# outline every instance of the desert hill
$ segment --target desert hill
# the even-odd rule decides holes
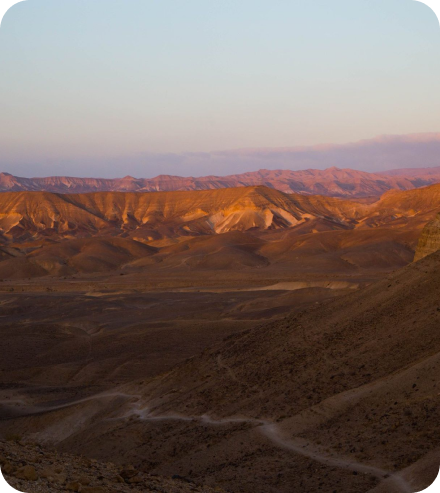
[[[74,239],[35,248],[29,254],[5,259],[0,265],[0,278],[17,279],[25,277],[37,277],[49,274],[56,276],[69,276],[79,272],[88,274],[98,272],[105,272],[112,271],[130,262],[135,261],[140,258],[147,258],[158,251],[156,249],[130,239],[122,238],[87,238],[83,239]]]
[[[382,196],[380,200],[373,205],[373,210],[380,211],[385,216],[386,210],[403,215],[405,212],[408,216],[412,217],[421,213],[429,213],[437,207],[440,199],[440,185],[434,185],[409,191],[400,192],[393,190],[386,193]]]
[[[47,275],[64,276],[112,271],[135,273],[147,269],[149,273],[169,271],[173,272],[266,269],[280,276],[286,268],[297,274],[354,274],[368,270],[392,270],[412,262],[420,231],[440,210],[440,184],[402,192],[389,191],[376,202],[369,204],[323,196],[288,194],[265,187],[244,187],[192,192],[163,192],[147,193],[100,192],[89,194],[57,194],[46,192],[6,192],[0,195],[0,279],[34,278]]]
[[[312,169],[295,171],[289,170],[262,170],[227,176],[184,177],[167,175],[161,175],[151,179],[128,177],[112,179],[67,177],[58,176],[39,178],[26,178],[14,176],[8,173],[0,173],[0,191],[46,191],[56,193],[86,193],[102,191],[115,191],[136,192],[205,190],[223,188],[232,188],[244,186],[266,186],[287,193],[315,194],[339,197],[349,197],[353,198],[379,196],[391,189],[408,190],[440,182],[440,167],[392,170],[380,173],[371,173],[334,167],[323,170]]]
[[[392,227],[400,227],[416,220],[420,223],[431,218],[440,207],[440,185],[434,185],[425,188],[402,192],[391,191],[384,194],[378,202],[368,205],[357,202],[316,195],[287,194],[265,187],[248,187],[192,192],[159,192],[146,194],[113,192],[62,195],[45,192],[8,192],[0,195],[0,231],[4,238],[15,240],[26,240],[50,236],[71,237],[104,235],[137,235],[147,241],[174,236],[194,236],[238,230],[243,231],[254,229],[263,230],[295,227],[313,219],[323,219],[353,228],[388,224]]]
[[[227,232],[233,230],[280,228],[290,227],[302,222],[309,217],[328,217],[337,222],[349,223],[359,216],[362,205],[329,197],[290,195],[264,187],[244,187],[240,188],[192,192],[160,192],[148,194],[111,192],[63,195],[46,192],[8,192],[0,195],[0,232],[7,238],[24,240],[41,236],[56,235],[67,237],[103,234],[118,235],[134,232],[141,237],[151,240],[163,237]]]

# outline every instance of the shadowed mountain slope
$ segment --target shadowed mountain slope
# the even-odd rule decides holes
[[[248,389],[239,385],[233,390],[238,392],[221,413],[251,412],[255,415],[282,412],[288,404],[290,413],[295,413],[333,394],[369,383],[440,352],[440,340],[436,337],[440,316],[437,303],[440,286],[440,252],[404,268],[382,280],[342,298],[325,303],[315,309],[270,325],[263,326],[241,336],[236,336],[221,347],[187,364],[187,370],[202,374],[206,371],[205,364],[211,365],[213,372],[217,366],[215,358],[219,351],[225,365],[232,369],[237,379],[247,383]],[[208,395],[220,397],[224,392],[215,379],[202,383],[200,389],[194,384],[194,399],[186,392],[182,400],[191,412],[200,412],[199,404],[207,411],[206,404],[211,400],[201,397],[210,388]],[[175,378],[185,380],[183,367],[164,378],[161,384],[160,396],[164,394],[162,385],[176,385]],[[249,392],[255,386],[262,386],[265,395]],[[313,381],[307,381],[311,375],[320,375]],[[214,374],[222,378],[227,377],[216,370]],[[289,375],[294,375],[295,383],[294,387]],[[319,353],[323,358],[315,359]],[[176,402],[176,395],[171,399]]]
[[[434,254],[368,287],[345,297],[324,303],[315,309],[232,337],[225,343],[147,385],[134,386],[132,391],[144,395],[143,405],[152,416],[180,415],[193,416],[209,415],[216,418],[247,417],[278,422],[280,430],[288,437],[298,437],[331,450],[330,455],[347,457],[353,460],[392,471],[404,469],[440,447],[438,430],[440,397],[436,388],[440,372],[440,340],[438,336],[440,317],[438,302],[440,291],[440,254]],[[169,433],[166,438],[179,445],[183,431],[181,423],[171,422],[167,426],[175,426],[176,437]],[[172,462],[186,473],[191,462],[178,454]],[[235,469],[242,459],[232,455],[223,466],[226,470]],[[222,438],[226,449],[235,442],[233,431]],[[295,487],[286,485],[276,491],[301,491],[297,482]],[[353,484],[338,485],[338,491],[353,491]],[[197,448],[185,450],[189,457],[197,457]],[[126,429],[142,430],[141,420]],[[417,485],[426,485],[427,478],[421,477]],[[209,455],[211,463],[216,464],[215,455]],[[157,468],[167,470],[168,466],[164,464]],[[153,431],[148,428],[145,438]]]
[[[147,471],[164,475],[177,474],[243,492],[292,492],[315,491],[366,492],[370,490],[406,493],[427,487],[438,472],[440,400],[437,384],[440,375],[439,300],[440,288],[440,253],[436,253],[354,293],[321,303],[314,308],[228,337],[223,342],[162,375],[140,380],[116,390],[115,395],[54,409],[50,412],[9,422],[8,427],[37,430],[36,438],[57,443],[61,450],[86,453],[101,459],[118,457],[121,462],[134,462]],[[416,473],[423,461],[423,475]],[[48,425],[56,418],[57,426]]]
[[[66,240],[55,244],[38,247],[26,255],[6,259],[0,263],[0,278],[17,279],[29,277],[37,277],[49,274],[53,276],[66,276],[81,273],[87,274],[99,272],[110,272],[140,258],[147,258],[156,253],[157,249],[129,239],[121,238],[86,238],[80,239]]]

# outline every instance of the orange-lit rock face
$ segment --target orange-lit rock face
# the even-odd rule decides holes
[[[424,188],[401,192],[389,191],[378,201],[370,204],[316,195],[286,194],[274,189],[258,186],[187,192],[134,193],[130,192],[101,192],[86,194],[57,194],[46,192],[9,192],[0,194],[0,231],[5,239],[20,241],[50,236],[71,238],[76,237],[133,235],[141,239],[149,240],[167,237],[196,236],[237,231],[286,229],[299,226],[313,219],[325,219],[352,229],[369,228],[386,225],[392,228],[398,228],[410,224],[426,224],[440,208],[440,184]]]
[[[440,250],[440,213],[435,218],[435,219],[428,223],[423,230],[421,235],[419,241],[416,251],[414,261],[417,261],[431,254]]]
[[[130,193],[113,192],[61,195],[45,192],[30,192],[4,193],[0,195],[0,230],[9,239],[27,239],[49,235],[58,236],[90,236],[106,233],[114,236],[132,230],[157,232],[162,230],[161,236],[192,235],[219,233],[237,230],[287,228],[298,224],[311,217],[328,216],[339,222],[349,222],[360,216],[363,206],[330,198],[283,194],[279,191],[262,187],[244,187],[240,188],[190,192]]]

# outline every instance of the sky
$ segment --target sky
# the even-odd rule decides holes
[[[27,0],[9,9],[0,26],[0,170],[23,176],[65,175],[114,177],[128,175],[150,177],[158,174],[201,175],[249,171],[255,166],[297,169],[304,166],[304,161],[268,158],[280,148],[309,147],[325,144],[341,145],[388,135],[440,133],[440,27],[436,16],[427,6],[412,0],[220,0]],[[368,159],[357,152],[342,163],[356,169],[376,170],[381,167],[440,165],[432,160],[432,144],[429,157],[415,160],[399,150],[400,160]],[[243,152],[223,153],[239,149],[273,149],[273,153],[258,154],[257,161],[242,158]],[[335,154],[314,164],[318,167],[339,164]]]

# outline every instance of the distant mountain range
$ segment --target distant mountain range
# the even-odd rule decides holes
[[[323,170],[312,169],[296,171],[286,170],[262,170],[240,174],[223,176],[186,177],[162,175],[150,179],[127,176],[123,178],[108,179],[59,176],[36,178],[24,178],[5,173],[0,173],[0,191],[44,191],[56,193],[84,193],[110,191],[133,192],[176,191],[190,191],[240,187],[245,186],[264,186],[279,190],[285,193],[316,194],[334,197],[358,198],[377,197],[390,190],[410,190],[440,182],[440,167],[426,168],[407,168],[375,173],[333,167]]]

